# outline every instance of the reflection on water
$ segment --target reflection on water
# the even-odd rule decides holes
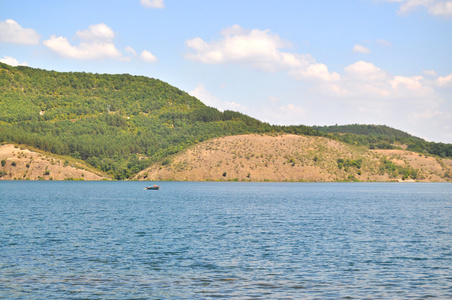
[[[42,299],[83,298],[95,299],[116,298],[254,298],[312,298],[325,299],[356,298],[400,299],[415,298],[452,298],[452,247],[452,184],[325,183],[319,184],[297,183],[208,183],[164,182],[160,191],[144,191],[142,182],[0,182],[0,298]]]

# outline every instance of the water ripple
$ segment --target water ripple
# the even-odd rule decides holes
[[[143,190],[141,182],[0,182],[0,219],[0,299],[202,299],[216,298],[315,299],[452,299],[452,184],[401,185],[387,184],[180,183],[172,182],[159,184],[166,187],[156,193]]]

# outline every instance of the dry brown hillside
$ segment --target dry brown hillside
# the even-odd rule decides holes
[[[160,164],[156,164],[138,174],[135,178],[140,180],[213,181],[219,180],[246,181],[341,181],[348,180],[371,181],[430,181],[435,182],[452,181],[452,160],[426,156],[403,150],[369,150],[359,147],[354,147],[328,138],[293,135],[288,134],[279,136],[261,135],[249,135],[233,136],[215,139],[198,144],[190,149],[167,160]]]
[[[414,181],[437,182],[452,181],[452,160],[422,155],[404,150],[370,150],[360,147],[356,147],[326,138],[285,134],[276,136],[266,135],[250,135],[232,136],[210,140],[199,144],[158,164],[155,164],[139,173],[134,179],[145,180],[210,181],[350,181]],[[7,144],[0,146],[0,180],[66,180],[70,179],[97,180],[107,179],[103,175],[97,174],[82,164]]]
[[[0,169],[0,179],[3,180],[85,180],[101,180],[106,178],[92,172],[85,170],[82,165],[75,163],[70,163],[64,160],[26,149],[22,149],[10,144],[0,145],[0,158],[1,162]]]

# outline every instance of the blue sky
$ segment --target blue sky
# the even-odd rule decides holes
[[[0,5],[0,61],[13,65],[23,65],[48,70],[141,75],[161,79],[195,96],[208,105],[222,110],[229,109],[239,111],[272,124],[296,125],[373,124],[387,125],[431,141],[452,143],[452,0],[318,0],[314,1],[294,0],[92,0],[63,1],[1,0]]]

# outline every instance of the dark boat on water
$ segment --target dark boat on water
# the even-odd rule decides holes
[[[144,189],[148,190],[159,190],[160,188],[161,187],[154,184],[153,186],[149,186]]]

